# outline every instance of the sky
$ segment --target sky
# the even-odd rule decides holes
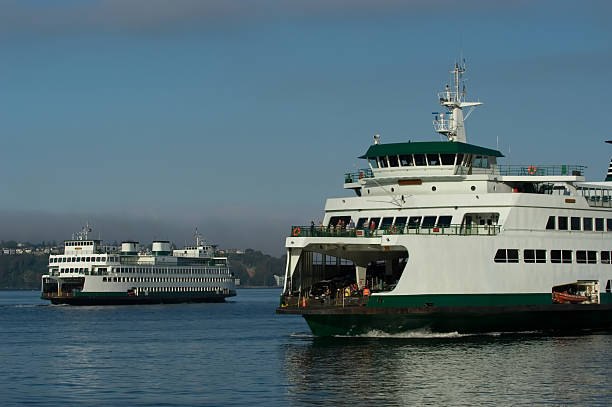
[[[368,165],[358,158],[380,133],[382,143],[440,140],[431,125],[432,113],[441,110],[435,96],[449,80],[449,69],[461,55],[467,60],[467,93],[473,99],[485,102],[466,121],[468,143],[501,150],[506,156],[501,164],[548,165],[557,164],[586,165],[587,180],[604,180],[612,150],[607,144],[612,72],[612,26],[608,23],[612,2],[577,1],[321,0],[0,0],[0,239],[32,241],[69,239],[86,222],[93,224],[95,236],[108,241],[169,239],[180,245],[191,242],[195,227],[209,240],[224,248],[253,248],[275,256],[284,253],[284,239],[292,226],[322,219],[325,198],[351,195],[343,189],[343,174]]]

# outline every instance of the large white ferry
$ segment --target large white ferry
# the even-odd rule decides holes
[[[228,266],[227,258],[216,255],[215,247],[204,242],[196,231],[196,245],[173,251],[170,241],[153,241],[151,250],[142,250],[137,241],[123,241],[120,248],[102,245],[101,240],[89,239],[90,226],[86,226],[74,239],[65,241],[63,254],[49,256],[49,273],[42,276],[42,298],[49,300],[54,304],[91,305],[194,302],[223,302],[226,297],[235,296],[235,280]]]
[[[499,151],[467,143],[464,121],[480,102],[467,101],[463,78],[466,64],[457,62],[452,70],[452,84],[437,95],[444,112],[435,114],[434,127],[447,141],[380,144],[379,135],[361,158],[368,161],[368,168],[345,174],[344,187],[357,196],[327,199],[322,225],[292,226],[286,242],[287,261],[284,287],[278,314],[302,314],[315,335],[357,335],[375,331],[394,333],[417,329],[445,332],[466,332],[612,328],[612,184],[610,171],[605,182],[585,182],[583,165],[502,165],[497,162],[503,156]]]

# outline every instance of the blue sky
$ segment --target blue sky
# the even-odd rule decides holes
[[[468,142],[501,149],[507,155],[506,164],[586,164],[588,179],[602,180],[612,152],[602,141],[612,138],[607,134],[612,56],[612,34],[607,19],[612,9],[609,2],[522,1],[494,2],[322,0],[300,1],[90,0],[0,1],[0,173],[0,239],[44,240],[66,238],[88,219],[107,240],[169,238],[180,244],[191,237],[194,226],[224,247],[249,247],[280,255],[289,226],[321,218],[325,198],[344,195],[342,173],[366,165],[358,159],[379,132],[382,142],[439,140],[431,127],[431,112],[439,110],[435,95],[447,83],[450,66],[462,51],[468,63],[468,95],[484,102],[467,121]]]

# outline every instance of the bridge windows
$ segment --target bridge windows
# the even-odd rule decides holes
[[[414,166],[414,162],[412,156],[413,155],[400,155],[399,158],[401,166]]]
[[[604,219],[602,218],[595,218],[595,230],[598,231],[604,231]]]
[[[558,229],[561,230],[568,230],[568,218],[565,216],[560,216],[556,219],[558,219]]]
[[[444,165],[454,165],[455,163],[455,154],[440,154],[441,164]]]
[[[571,217],[571,230],[581,230],[581,218],[579,217]]]
[[[593,218],[589,218],[585,217],[584,219],[583,217],[583,230],[586,231],[592,231],[593,229]]]
[[[555,216],[549,216],[546,226],[546,229],[549,230],[554,230],[556,225],[555,219],[556,220]]]
[[[427,156],[428,165],[431,166],[436,166],[440,165],[440,159],[438,154],[429,154],[425,155]]]
[[[417,166],[425,166],[427,165],[426,161],[425,154],[414,154],[414,159],[416,167]]]
[[[398,167],[399,165],[398,157],[395,155],[388,157],[390,167]]]

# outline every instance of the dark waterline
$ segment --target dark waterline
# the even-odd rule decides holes
[[[519,335],[437,336],[421,332],[395,337],[374,334],[361,338],[313,338],[302,317],[274,315],[280,291],[274,289],[242,290],[229,303],[98,307],[50,306],[38,298],[39,293],[31,291],[0,291],[0,405],[114,405],[125,404],[141,406],[256,405],[427,405],[609,405],[612,401],[609,379],[612,373],[608,360],[612,344],[612,334],[590,334],[567,336],[547,336],[536,333]]]

